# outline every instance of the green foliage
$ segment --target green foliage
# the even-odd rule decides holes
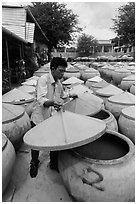
[[[48,46],[50,51],[53,47],[57,48],[58,45],[61,45],[68,44],[71,39],[72,41],[73,35],[76,32],[80,32],[81,30],[82,29],[77,26],[78,22],[78,16],[74,14],[73,13],[72,11],[67,9],[65,4],[56,2],[32,2],[33,6],[30,7],[30,9],[32,13],[41,27],[43,31],[49,40],[49,44]]]
[[[119,13],[118,16],[115,17],[115,19],[112,19],[114,23],[114,26],[112,28],[117,34],[117,35],[120,40],[120,44],[129,44],[134,46],[135,44],[135,4],[134,2],[130,2],[125,5],[120,7],[118,10]]]
[[[93,46],[97,45],[97,41],[96,40],[93,36],[84,34],[81,34],[83,35],[79,37],[77,47],[77,51],[80,57],[81,56],[89,56],[96,50],[93,50]]]

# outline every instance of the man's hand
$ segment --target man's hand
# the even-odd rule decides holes
[[[54,101],[53,100],[49,100],[45,102],[44,102],[43,106],[46,108],[50,108],[49,107],[54,105]]]

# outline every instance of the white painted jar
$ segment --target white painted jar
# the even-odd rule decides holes
[[[119,69],[115,69],[113,74],[112,77],[115,84],[119,85],[124,77],[129,76],[131,73],[131,71],[123,68],[117,68]]]
[[[135,143],[135,106],[131,106],[127,108],[124,108],[121,112],[120,116],[118,120],[119,131],[123,134],[127,136],[128,138],[132,140],[133,143]]]
[[[66,188],[71,196],[78,202],[135,202],[135,149],[134,145],[130,139],[119,133],[113,131],[107,130],[105,134],[98,139],[86,145],[72,149],[73,150],[60,151],[59,154],[58,165],[60,173]]]
[[[64,74],[63,78],[66,79],[67,79],[74,76],[75,77],[80,78],[80,73],[78,69],[74,68],[71,68],[67,69],[64,73]]]
[[[130,75],[122,79],[120,86],[121,89],[124,90],[129,90],[132,85],[134,84],[135,80],[135,75],[133,74]]]
[[[89,79],[96,76],[100,76],[100,73],[96,70],[92,68],[90,68],[85,70],[84,70],[82,74],[81,75],[81,79],[85,81],[85,82]]]
[[[30,120],[28,115],[25,111],[24,108],[16,105],[14,105],[2,103],[2,131],[8,138],[12,143],[15,149],[17,151],[22,143],[22,139],[24,135],[27,131],[31,129],[31,127]]]
[[[5,134],[2,133],[2,194],[3,194],[7,187],[10,181],[12,175],[13,169],[15,162],[16,156],[14,148],[12,144],[8,138],[7,138]]]
[[[92,85],[99,83],[98,82],[104,81],[103,80],[100,76],[97,76],[93,77],[87,80],[85,84],[89,89]]]
[[[134,96],[135,94],[135,83],[133,83],[133,84],[130,88],[130,94],[131,92]]]
[[[127,108],[127,107],[135,105],[135,96],[132,94],[126,91],[120,94],[114,95],[116,96],[112,96],[106,101],[105,102],[105,108],[111,112],[115,117],[117,119],[118,119],[121,113],[122,109]]]

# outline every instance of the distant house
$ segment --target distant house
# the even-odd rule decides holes
[[[32,14],[28,7],[2,5],[2,66],[3,68],[8,70],[8,75],[10,86],[11,88],[12,77],[15,72],[16,61],[23,59],[31,54],[37,47],[40,51],[43,49],[47,50],[48,48],[47,44],[49,40],[47,38],[43,32],[41,28]]]

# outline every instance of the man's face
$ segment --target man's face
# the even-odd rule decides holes
[[[57,80],[63,78],[64,72],[66,71],[66,67],[60,66],[58,66],[57,69],[52,72],[54,79]]]

